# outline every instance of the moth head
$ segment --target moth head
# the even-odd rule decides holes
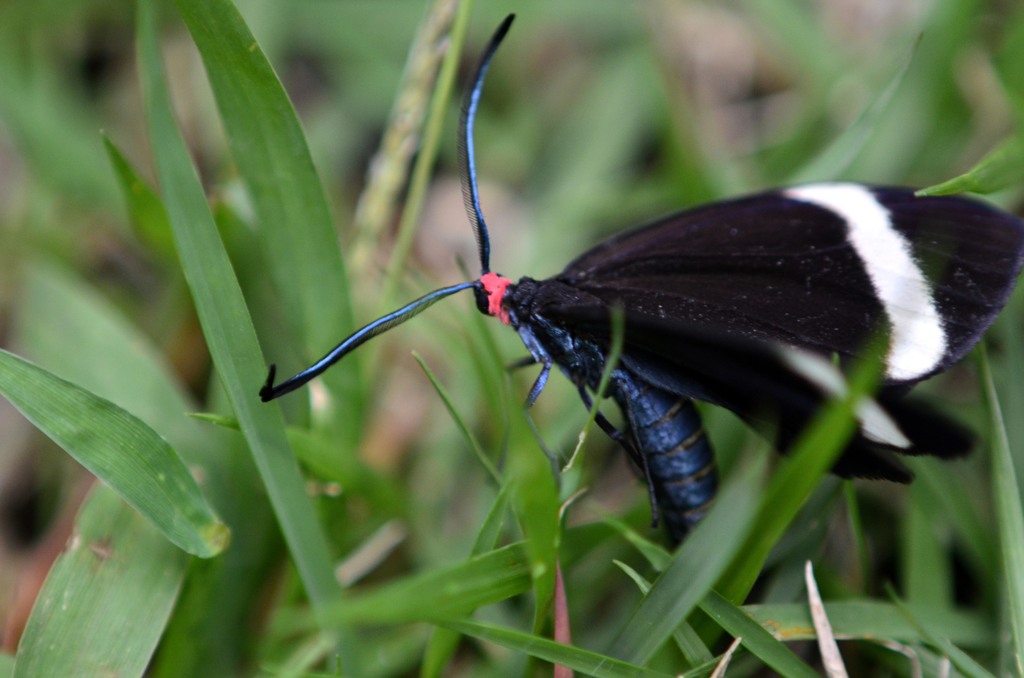
[[[493,272],[489,272],[481,276],[474,288],[477,306],[482,313],[496,317],[504,324],[510,324],[509,311],[503,303],[508,288],[511,284],[511,280]]]

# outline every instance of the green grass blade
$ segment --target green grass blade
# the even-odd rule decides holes
[[[422,678],[426,678],[441,675],[445,665],[456,650],[461,636],[457,632],[436,626],[425,651],[420,673]],[[478,534],[471,555],[477,556],[495,549],[508,507],[509,495],[509,485],[503,485],[500,490]]]
[[[289,449],[278,408],[260,403],[257,393],[263,379],[264,362],[240,290],[201,187],[172,114],[156,39],[156,3],[151,0],[139,2],[138,28],[139,58],[149,133],[163,195],[183,269],[216,368],[265,485],[289,549],[314,607],[337,595],[340,590],[333,577],[327,543],[307,495],[298,467]]]
[[[502,528],[505,522],[509,501],[509,486],[506,484],[501,487],[487,516],[479,531],[473,547],[473,554],[477,555],[495,549],[500,539]]]
[[[508,457],[508,477],[512,487],[512,501],[516,516],[525,538],[536,603],[534,625],[534,631],[538,632],[545,624],[550,604],[553,600],[556,566],[561,535],[560,507],[557,487],[556,470],[528,430],[527,413],[520,410],[512,412],[509,419],[511,447]]]
[[[843,483],[843,491],[849,519],[849,526],[856,552],[858,567],[859,581],[856,585],[858,590],[862,592],[870,588],[872,582],[871,577],[871,563],[861,510],[854,483],[848,480]]]
[[[47,63],[37,63],[40,50],[27,48],[23,40],[27,35],[13,33],[7,21],[11,13],[5,11],[5,24],[0,30],[0,91],[5,93],[0,99],[0,117],[4,122],[5,136],[15,141],[33,173],[60,196],[78,201],[85,206],[114,206],[118,198],[116,184],[108,166],[103,161],[103,152],[95,131],[100,127],[99,118],[74,92],[69,92],[65,82],[53,70],[47,71]]]
[[[386,477],[376,473],[354,455],[347,455],[340,457],[336,454],[337,442],[318,432],[292,427],[287,427],[287,439],[299,462],[320,480],[337,482],[345,488],[345,492],[365,497],[369,500],[372,507],[384,509],[401,505],[403,489]]]
[[[942,183],[918,191],[918,195],[927,196],[949,195],[966,192],[991,193],[1006,187],[1020,184],[1024,179],[1024,136],[1016,134],[1005,141],[991,151],[986,156],[967,172]]]
[[[618,364],[623,349],[624,327],[624,313],[621,307],[616,306],[611,309],[610,317],[611,333],[611,341],[597,389],[594,393],[592,405],[589,410],[588,417],[579,434],[577,444],[569,460],[565,465],[563,472],[568,470],[574,465],[600,410],[600,406],[606,395],[606,391],[612,375]]]
[[[673,630],[673,638],[686,659],[692,666],[696,666],[714,662],[714,657],[711,652],[696,633],[692,626],[684,621]],[[614,562],[629,577],[634,581],[642,594],[646,596],[652,586],[649,582],[631,567],[619,561]]]
[[[841,637],[871,639],[890,639],[905,643],[923,644],[929,641],[920,628],[909,622],[904,612],[894,604],[874,600],[826,602],[826,610],[835,634]],[[907,604],[907,608],[917,619],[926,620],[928,631],[934,636],[946,638],[959,645],[992,649],[997,641],[991,621],[982,615],[924,605]],[[805,603],[788,603],[744,606],[743,611],[759,624],[768,629],[777,637],[792,641],[814,639],[814,631],[808,607]]]
[[[494,643],[552,663],[568,667],[589,676],[595,676],[601,678],[669,678],[667,674],[596,653],[555,642],[549,639],[515,630],[484,623],[463,620],[444,622],[443,626],[469,636]]]
[[[930,504],[931,495],[919,484],[914,484],[910,489],[910,499],[902,521],[902,581],[905,598],[909,601],[920,603],[927,601],[936,607],[953,608],[953,595],[952,586],[955,580],[948,552],[936,533],[935,524],[936,516],[941,515],[941,507]]]
[[[0,350],[0,392],[32,423],[150,520],[172,542],[187,552],[204,557],[215,555],[227,545],[229,530],[215,516],[189,471],[169,444],[141,420],[111,402],[58,377],[13,354]]]
[[[87,675],[143,676],[177,598],[190,559],[169,543],[155,528],[107,487],[97,486],[84,504],[67,547],[54,564],[34,605],[18,650],[14,677]]]
[[[800,676],[807,678],[819,675],[784,644],[778,640],[761,625],[752,619],[742,609],[735,606],[718,594],[712,591],[701,603],[700,608],[713,619],[728,633],[735,638],[742,638],[742,645],[759,658],[768,666],[781,675],[793,677]]]
[[[1016,675],[1024,675],[1024,511],[1013,459],[998,396],[993,380],[990,363],[984,345],[979,347],[981,370],[981,377],[990,418],[989,429],[992,433],[992,479],[996,520],[998,529],[1000,551],[1011,633],[1010,645],[1015,661]]]
[[[925,505],[933,507],[933,516],[940,515],[952,529],[957,539],[964,547],[963,554],[977,572],[989,572],[991,564],[998,556],[996,543],[987,518],[978,511],[968,490],[963,483],[959,482],[955,471],[921,459],[907,459],[907,465],[915,475],[915,492],[924,495]]]
[[[177,0],[176,4],[203,59],[227,135],[229,147],[252,200],[265,250],[268,272],[298,339],[307,355],[318,357],[354,329],[346,275],[329,209],[298,118],[278,78],[234,5],[228,0]],[[354,387],[355,365],[349,362],[332,370],[330,380],[346,376],[348,387]]]
[[[724,488],[707,514],[682,544],[667,567],[653,584],[613,644],[611,654],[628,662],[644,664],[709,592],[727,565],[735,558],[751,524],[760,494],[757,487],[764,467],[764,458],[746,468]]]
[[[138,174],[114,143],[104,134],[103,141],[110,162],[113,167],[127,205],[130,222],[142,241],[166,260],[175,260],[176,256],[173,239],[166,212],[158,195]]]
[[[791,452],[783,461],[763,495],[760,506],[756,511],[756,522],[741,550],[743,557],[735,560],[722,577],[718,590],[728,601],[739,604],[752,587],[769,553],[827,471],[831,468],[855,429],[856,424],[853,414],[853,403],[858,402],[872,390],[880,373],[881,361],[879,354],[865,360],[855,369],[848,382],[846,395],[831,402],[803,433]]]
[[[931,624],[901,601],[897,599],[890,585],[888,588],[894,607],[898,609],[910,625],[917,629],[926,644],[930,645],[949,659],[953,667],[970,678],[993,678],[993,674],[986,669],[976,660],[951,642],[946,636],[937,634]]]
[[[885,87],[869,105],[864,109],[853,123],[829,145],[791,177],[787,183],[798,183],[838,179],[854,160],[859,152],[866,144],[873,130],[885,113],[901,85],[914,56],[919,42],[915,42],[907,52],[897,67],[895,72]]]
[[[419,354],[414,351],[413,356],[441,399],[460,432],[467,441],[483,467],[498,486],[502,486],[502,479],[500,474],[483,450],[464,420],[458,413],[447,392]]]
[[[501,601],[528,591],[531,581],[526,552],[521,542],[473,557],[462,562],[417,574],[360,595],[353,595],[340,604],[334,604],[325,609],[324,620],[333,625],[404,623],[438,620],[461,617],[482,606]]]
[[[197,423],[183,415],[198,407],[176,382],[171,369],[152,342],[126,320],[113,305],[90,288],[88,282],[66,270],[41,262],[33,262],[25,273],[22,302],[17,318],[16,329],[17,345],[26,347],[31,359],[57,376],[79,385],[125,409],[141,419],[169,441],[189,464],[203,463],[193,451],[207,442]],[[69,337],[74,337],[74,350],[69,350]]]

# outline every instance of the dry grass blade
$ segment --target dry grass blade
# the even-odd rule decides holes
[[[732,642],[716,666],[710,678],[724,678],[733,656],[736,651],[741,645],[742,641],[742,637],[736,637]]]
[[[841,656],[814,577],[812,563],[808,560],[805,566],[805,581],[807,589],[809,605],[825,670],[830,678],[848,678],[848,674]]]

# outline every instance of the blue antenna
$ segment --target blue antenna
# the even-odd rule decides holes
[[[515,14],[509,14],[494,33],[476,68],[471,80],[472,86],[467,90],[462,103],[458,142],[458,155],[464,204],[477,241],[482,275],[490,272],[489,261],[490,242],[488,232],[480,205],[476,176],[473,130],[477,108],[483,87],[485,76],[492,58],[508,31],[515,17]]]

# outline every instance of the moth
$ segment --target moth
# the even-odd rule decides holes
[[[661,518],[676,543],[702,518],[716,494],[716,461],[693,401],[703,401],[729,409],[756,428],[771,431],[777,449],[785,451],[835,390],[807,369],[806,356],[842,366],[857,358],[880,331],[885,339],[883,383],[874,400],[875,412],[858,414],[859,427],[833,469],[839,475],[908,482],[911,477],[898,455],[931,455],[948,460],[968,453],[972,436],[959,425],[905,396],[911,386],[952,366],[973,348],[1008,300],[1024,261],[1024,220],[983,203],[962,197],[917,197],[913,190],[835,182],[795,186],[714,203],[672,214],[610,238],[578,256],[553,278],[512,280],[490,270],[490,242],[478,195],[472,131],[487,70],[514,17],[510,15],[498,28],[481,57],[464,96],[458,135],[463,195],[478,247],[481,277],[432,292],[358,330],[313,365],[276,386],[274,365],[259,395],[266,402],[299,388],[368,340],[412,318],[441,299],[464,290],[473,290],[479,310],[516,330],[540,371],[525,401],[532,407],[555,366],[575,385],[585,406],[591,407],[612,343],[611,308],[623,310],[623,350],[605,392],[622,410],[625,423],[620,430],[599,412],[597,424],[624,448],[648,486],[654,515]]]

